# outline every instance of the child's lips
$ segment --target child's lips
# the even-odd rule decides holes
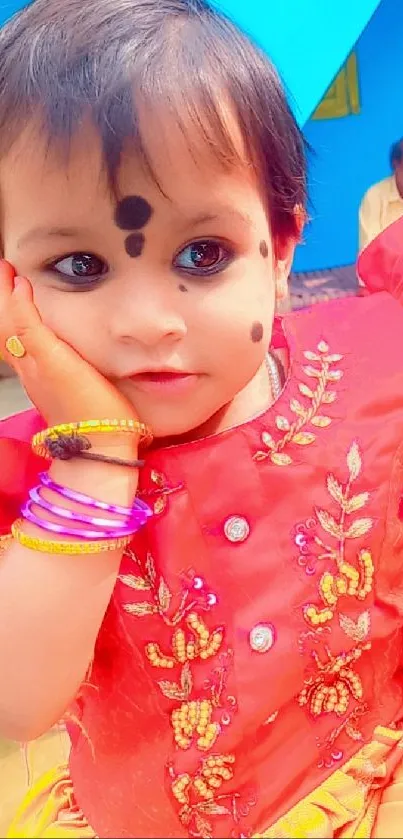
[[[130,376],[129,379],[137,389],[144,391],[159,391],[162,393],[180,393],[194,386],[199,377],[198,374],[180,371],[159,370],[161,371],[147,371]]]

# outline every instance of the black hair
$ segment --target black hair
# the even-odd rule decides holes
[[[395,168],[395,164],[402,162],[403,156],[403,137],[401,139],[394,143],[391,147],[389,156],[390,166],[392,170]]]
[[[115,184],[122,153],[128,145],[149,164],[138,111],[139,100],[154,108],[161,102],[168,107],[185,134],[190,117],[222,162],[233,162],[237,155],[223,119],[222,102],[226,96],[236,114],[250,161],[255,167],[267,197],[271,224],[275,236],[298,235],[295,207],[304,208],[306,200],[306,171],[304,139],[289,106],[277,72],[266,56],[228,19],[210,7],[206,0],[35,0],[6,23],[0,32],[0,156],[8,151],[29,121],[40,117],[49,143],[59,143],[67,149],[86,116],[90,116],[101,137],[104,161],[111,186]]]

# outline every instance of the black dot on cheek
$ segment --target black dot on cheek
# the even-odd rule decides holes
[[[140,196],[127,196],[118,203],[115,213],[115,222],[118,227],[123,230],[136,230],[140,229],[146,225],[152,216],[153,210],[148,201]]]
[[[185,285],[181,284],[180,283],[178,287],[181,292],[188,292],[188,289]]]
[[[251,331],[251,339],[253,343],[258,343],[262,341],[264,333],[263,324],[257,321],[252,324]]]
[[[145,242],[145,238],[143,234],[139,233],[134,233],[125,238],[125,249],[128,255],[133,258],[139,257],[142,253],[144,248]]]
[[[260,253],[263,258],[267,258],[269,253],[268,248],[267,242],[263,240],[260,242],[259,249]]]

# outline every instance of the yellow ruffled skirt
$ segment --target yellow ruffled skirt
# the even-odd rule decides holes
[[[260,839],[345,839],[403,839],[403,732],[378,726],[375,732],[373,741],[364,747],[347,763],[340,769],[336,770],[325,782],[260,835]],[[60,767],[46,775],[29,791],[8,832],[8,839],[95,839],[95,834],[76,804],[71,780],[66,767]]]

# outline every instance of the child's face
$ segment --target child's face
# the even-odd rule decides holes
[[[74,144],[68,164],[55,156],[29,131],[0,166],[4,257],[32,281],[36,303],[45,323],[128,396],[142,420],[150,424],[156,436],[178,435],[202,427],[204,432],[242,421],[265,407],[269,393],[264,359],[270,340],[277,290],[284,289],[294,243],[283,243],[280,261],[276,257],[263,199],[250,167],[240,165],[229,172],[205,148],[189,150],[189,140],[171,123],[164,135],[150,123],[146,140],[159,186],[135,157],[124,159],[119,176],[120,202],[109,193],[103,176],[98,138],[91,128]]]

